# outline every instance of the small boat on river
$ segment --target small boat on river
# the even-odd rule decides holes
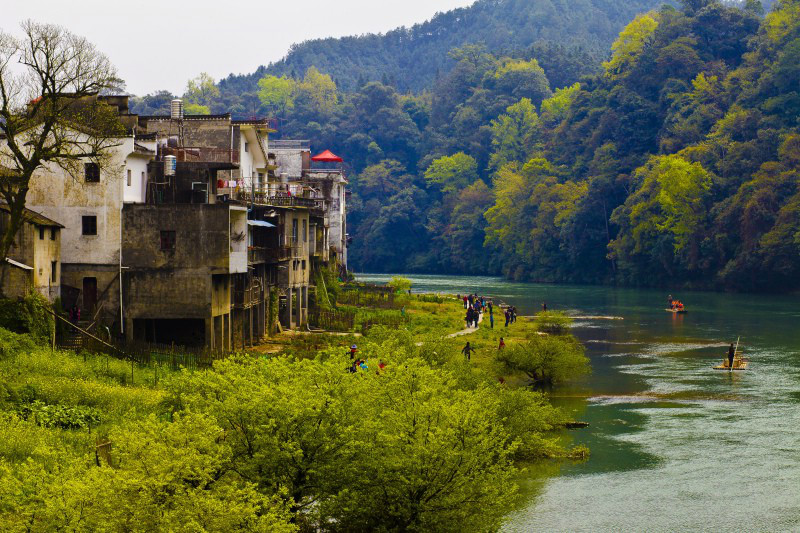
[[[738,339],[734,350],[733,369],[730,368],[729,364],[728,353],[724,358],[722,364],[712,367],[716,370],[735,371],[746,370],[748,366],[749,361],[744,357],[742,352],[738,350],[739,344]]]
[[[687,312],[686,307],[681,307],[683,308],[670,308],[664,309],[668,312],[670,312],[676,314],[686,314]]]

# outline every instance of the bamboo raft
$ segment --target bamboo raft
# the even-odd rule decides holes
[[[749,361],[748,361],[742,357],[738,354],[734,357],[733,366],[730,370],[727,357],[724,359],[722,364],[712,367],[716,370],[735,371],[742,371],[747,369]]]
[[[733,368],[729,367],[729,362],[727,354],[724,358],[722,364],[712,367],[714,370],[733,371],[741,371],[746,370],[749,362],[738,349],[740,340],[739,338],[734,349]]]
[[[666,312],[671,312],[675,314],[686,314],[687,312],[688,311],[684,308],[685,309],[676,309],[668,308],[664,310],[668,311]]]

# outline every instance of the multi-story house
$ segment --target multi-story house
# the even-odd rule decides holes
[[[122,233],[121,215],[124,202],[141,202],[147,175],[147,165],[155,156],[151,141],[136,139],[136,115],[128,114],[128,96],[96,96],[115,109],[126,131],[108,150],[108,162],[101,167],[89,160],[84,163],[82,175],[77,179],[59,167],[45,166],[32,177],[27,198],[28,208],[63,225],[61,232],[61,294],[65,307],[80,306],[84,317],[123,327],[120,303],[120,261]]]
[[[30,290],[36,291],[52,302],[60,296],[61,277],[60,256],[61,247],[60,245],[62,225],[29,209],[24,209],[23,222],[5,259],[5,268],[0,268],[0,286],[3,296],[10,298],[24,297]],[[9,222],[8,206],[0,203],[0,235]]]

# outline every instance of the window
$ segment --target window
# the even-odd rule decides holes
[[[44,235],[45,229],[43,226],[40,226],[39,229],[39,239],[42,240],[44,239]]]
[[[298,241],[298,220],[297,218],[293,218],[292,223],[292,244],[296,244]]]
[[[302,260],[302,270],[306,271],[306,260]]]
[[[57,280],[57,265],[58,265],[57,261],[52,261],[51,264],[51,281],[55,283]]]
[[[82,216],[82,235],[97,235],[97,216]]]
[[[161,231],[160,236],[161,250],[166,251],[175,250],[176,242],[176,231]]]
[[[308,238],[307,227],[307,220],[303,220],[302,223],[302,228],[303,242],[307,242]]]
[[[85,182],[98,183],[100,182],[100,175],[99,166],[95,163],[87,163],[84,165],[85,173]]]
[[[126,175],[127,181],[127,185],[129,188],[132,184],[132,171],[129,169],[127,169],[127,177]]]
[[[250,143],[246,142],[244,144],[244,150],[246,153],[249,152],[249,144]]]
[[[50,239],[51,241],[55,241],[56,239],[56,232],[57,232],[56,228],[51,228],[50,231]]]

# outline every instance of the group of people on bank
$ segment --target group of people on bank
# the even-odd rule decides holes
[[[473,294],[463,296],[459,295],[457,297],[463,304],[466,313],[465,320],[467,328],[477,328],[480,322],[482,317],[486,318],[486,313],[488,313],[490,328],[494,328],[494,306],[493,301],[482,296],[478,296]],[[503,311],[505,322],[505,328],[517,321],[517,310],[515,306],[504,306]]]

